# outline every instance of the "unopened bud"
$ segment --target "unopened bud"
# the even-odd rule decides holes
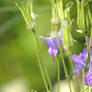
[[[35,21],[37,17],[38,16],[33,13],[31,13],[31,16],[34,21]]]
[[[65,28],[67,25],[67,21],[63,21],[65,22],[62,22],[62,24]]]
[[[83,33],[83,31],[81,30],[75,30],[79,33]]]
[[[54,19],[51,19],[51,24],[56,25],[60,24],[60,19],[58,18]]]

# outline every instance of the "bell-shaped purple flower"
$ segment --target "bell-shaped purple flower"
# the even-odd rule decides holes
[[[52,55],[53,60],[54,62],[54,60],[56,56],[56,55],[60,53],[59,46],[57,38],[57,36],[52,37],[54,36],[51,37],[47,37],[39,36],[43,39],[44,39],[49,48],[48,51],[50,55],[51,57]],[[59,41],[62,46],[63,44],[63,40],[62,42],[63,37],[62,26],[60,30],[58,33]]]
[[[52,32],[51,37],[46,37],[40,36],[44,41],[45,39],[45,41],[49,48],[48,51],[50,55],[51,57],[52,55],[53,60],[54,62],[54,60],[56,56],[56,55],[60,53],[59,46],[57,38],[57,36],[58,34],[59,40],[59,41],[63,48],[63,27],[66,27],[67,25],[67,21],[65,21],[64,23],[63,21],[60,31],[59,31],[57,35],[55,32],[54,33],[54,37]],[[76,42],[76,40],[72,39],[73,42]]]
[[[92,62],[91,60],[89,67],[89,71],[86,73],[85,78],[85,85],[87,85],[91,87],[92,87]]]

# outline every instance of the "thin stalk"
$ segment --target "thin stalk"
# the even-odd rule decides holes
[[[85,36],[87,44],[87,48],[88,54],[88,62],[87,60],[86,66],[86,68],[89,61],[90,63],[90,51],[88,39],[88,36]]]
[[[53,89],[52,84],[47,71],[46,67],[43,67],[44,71],[46,75],[50,88],[50,91],[53,92]],[[37,34],[36,33],[37,43],[37,47],[39,45],[38,42],[39,42]],[[43,66],[43,62],[42,65]],[[40,56],[40,55],[39,54],[39,56]]]
[[[85,90],[85,92],[90,92],[89,89],[90,91],[89,87],[89,85]]]
[[[92,29],[91,27],[91,32],[90,41],[90,45],[91,45],[92,41]],[[91,46],[90,46],[90,47],[91,47]]]
[[[88,85],[88,91],[86,92],[89,92],[90,88]]]
[[[58,71],[58,92],[60,92],[60,64],[58,59],[57,60]]]
[[[72,70],[74,70],[76,76],[76,80],[77,88],[78,92],[80,91],[78,80],[75,67],[74,66],[72,59],[71,49],[70,47],[69,59],[71,66]],[[72,46],[71,39],[69,34],[71,34],[69,32],[71,24],[67,25],[69,26],[67,30],[68,42],[69,46],[71,47]],[[76,90],[75,85],[74,87],[75,92]],[[74,80],[72,81],[74,82]],[[72,83],[74,84],[76,83]]]
[[[47,71],[45,67],[44,66],[45,69],[44,70],[46,74],[47,79],[50,87],[50,91],[53,92],[53,89],[52,84]]]
[[[58,92],[60,92],[60,64],[58,60],[57,59],[58,71]],[[60,46],[58,34],[58,26],[56,24],[57,36],[57,40],[59,44],[59,49],[60,47]]]
[[[82,81],[81,90],[80,92],[84,92],[84,82],[85,72],[83,67],[83,76],[81,77],[83,77]]]
[[[67,70],[64,59],[61,53],[60,57],[61,56],[62,61],[65,73],[67,81],[69,86],[70,92],[72,92],[72,90],[70,84],[70,79],[69,81]]]
[[[88,36],[87,38],[87,43],[88,55],[88,60],[90,63],[90,48],[88,40]]]
[[[47,92],[49,92],[48,86],[46,81],[43,69],[41,64],[41,60],[39,54],[37,44],[38,46],[37,42],[38,43],[37,35],[34,29],[33,31],[35,39],[35,44],[36,56],[37,57],[39,66],[43,79]]]
[[[72,79],[73,89],[74,87],[74,92],[76,92],[75,83],[74,84],[74,79]]]
[[[43,70],[47,78],[50,89],[51,92],[53,92],[53,89],[52,84],[47,71],[46,67],[44,65]],[[37,47],[38,46],[39,46],[39,41],[38,36],[36,36],[38,41]],[[43,67],[43,63],[41,61],[41,63]],[[40,57],[40,52],[39,55]],[[37,35],[37,34],[36,33],[36,35]],[[39,48],[40,47],[38,47],[38,48]]]
[[[72,72],[74,69],[75,75],[77,75],[76,72],[76,70],[73,63],[72,58],[71,52],[71,48],[70,49],[69,56],[70,66],[71,64],[71,71],[72,69],[71,73]],[[69,44],[70,48],[72,45],[71,40],[69,33],[70,34],[69,32],[71,24],[67,26],[69,26],[69,28],[67,30],[68,44]],[[76,79],[77,89],[79,90],[78,80],[77,76]],[[73,84],[74,88],[74,91],[76,91],[75,83],[74,82],[74,78],[72,81],[74,85]],[[73,73],[70,74],[74,75],[73,74]],[[78,90],[78,92],[79,92],[79,91]]]
[[[62,51],[61,45],[59,41],[58,31],[58,27],[56,25],[57,34],[57,38],[60,50],[60,54],[62,61],[65,73],[67,81],[69,86],[70,92],[72,92],[69,80],[67,70],[63,56],[61,55]]]
[[[71,54],[71,52],[69,58],[71,65],[71,66],[75,73],[76,79],[75,79],[77,86],[77,88],[78,92],[80,91],[79,83],[78,82],[78,78],[76,73],[76,69],[75,69],[71,56],[72,58]],[[74,85],[74,89],[76,92],[76,87]],[[73,80],[73,84],[76,84],[74,82],[74,78]]]

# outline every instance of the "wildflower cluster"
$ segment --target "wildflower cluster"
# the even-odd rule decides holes
[[[58,56],[60,56],[64,68],[66,79],[68,83],[70,91],[71,92],[85,92],[85,86],[87,86],[87,91],[89,92],[89,86],[91,89],[92,85],[92,16],[90,11],[89,2],[92,3],[91,1],[87,0],[76,0],[77,14],[77,20],[75,21],[77,25],[77,29],[76,29],[78,33],[83,34],[83,36],[85,39],[84,48],[82,52],[79,53],[81,54],[75,55],[77,54],[72,54],[72,47],[74,43],[78,42],[78,41],[73,39],[71,32],[71,31],[73,27],[73,22],[70,15],[70,11],[74,3],[70,2],[66,5],[64,6],[63,2],[65,2],[62,0],[50,0],[51,2],[52,10],[51,27],[51,32],[49,35],[49,37],[40,36],[46,43],[49,48],[48,51],[53,60],[53,62],[57,62],[58,68],[58,92],[60,92],[60,65],[58,61],[56,61],[56,57],[58,60]],[[33,12],[32,5],[32,0],[30,5],[30,0],[28,0],[28,2],[24,8],[23,2],[21,5],[23,6],[21,7],[17,4],[16,4],[19,8],[25,20],[28,29],[36,30],[35,26],[36,22],[36,16]],[[39,49],[38,42],[38,38],[39,40],[35,30],[34,35],[36,39],[36,51],[38,62],[42,75],[47,92],[53,92],[53,90],[51,82],[49,78],[48,73],[46,73],[46,77],[45,76],[45,69],[42,69],[41,57],[40,59],[40,57],[38,47]],[[69,58],[70,67],[71,72],[70,75],[68,74],[68,73],[64,58],[64,54],[68,54],[67,55]],[[72,81],[74,89],[72,91],[71,87],[70,82]],[[50,90],[47,84],[46,78],[47,76],[47,78],[49,82]],[[71,80],[68,78],[71,77]]]

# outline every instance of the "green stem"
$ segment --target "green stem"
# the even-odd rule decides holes
[[[69,81],[67,70],[64,59],[62,55],[60,55],[61,57],[64,69],[67,81],[69,86],[70,92],[72,92],[72,90],[70,84],[70,79]]]
[[[72,44],[70,34],[69,29],[70,31],[71,25],[71,24],[68,25],[67,34],[69,47],[70,52],[69,50],[69,59],[71,67],[71,71],[72,69],[71,73],[72,77],[73,75],[72,71],[74,70],[76,77],[77,90],[79,92],[80,90],[78,82],[78,80],[75,67],[73,62],[72,59],[71,48]],[[76,91],[76,89],[75,85],[74,86],[74,91]],[[74,79],[72,79],[73,85],[74,83],[75,84],[74,81]]]
[[[58,92],[60,92],[60,65],[59,60],[57,60],[58,70]],[[61,46],[60,45],[58,33],[58,25],[56,25],[56,29],[57,33],[56,31],[57,35],[57,40],[59,45],[59,49]]]
[[[58,71],[58,92],[60,92],[60,64],[58,59],[57,60]]]
[[[69,59],[72,70],[74,70],[76,78],[75,79],[77,86],[77,92],[80,92],[80,87],[79,86],[78,79],[76,71],[74,64],[72,60],[71,47],[72,47],[71,36],[69,31],[71,28],[71,22],[68,26],[67,33],[68,41],[70,53],[69,54]],[[76,91],[76,87],[74,86],[74,91]],[[74,78],[73,81],[73,85],[74,83],[75,85],[75,83],[74,82]],[[72,74],[73,76],[73,73]]]
[[[88,55],[88,60],[90,63],[90,48],[88,40],[88,36],[86,37],[87,41],[87,45]]]
[[[90,87],[88,85],[87,90],[87,92],[91,92],[89,91],[90,89]]]
[[[71,57],[72,57],[70,52],[69,58],[72,69],[73,70],[74,70],[76,78],[75,79],[77,86],[77,91],[79,92],[80,91],[79,82],[78,84],[78,79],[75,67],[74,66],[73,62]],[[76,91],[76,87],[74,86],[74,91]],[[74,82],[74,78],[73,81],[73,85],[74,83],[75,85],[75,83]]]
[[[34,29],[33,31],[35,39],[35,46],[36,54],[38,61],[39,66],[43,79],[47,92],[49,92],[48,86],[45,78],[44,72],[42,68],[41,61],[39,54],[37,44],[38,46],[37,42],[38,44],[38,40],[37,35]]]
[[[64,59],[62,55],[61,56],[62,50],[61,45],[59,41],[58,31],[58,27],[56,25],[57,34],[57,38],[60,50],[60,54],[62,61],[65,73],[67,81],[69,86],[70,92],[72,92],[69,80],[66,67]],[[59,81],[58,80],[58,82],[59,82]]]
[[[74,84],[74,79],[72,79],[72,83],[74,90],[74,92],[76,92],[75,83]]]
[[[92,92],[92,89],[89,90]]]
[[[88,39],[88,37],[85,33],[86,36],[85,37],[87,43],[87,47],[88,55],[88,59],[86,63],[86,71],[87,69],[88,62],[90,62],[90,51]]]
[[[84,82],[85,72],[83,67],[83,76],[81,77],[83,77],[82,81],[81,90],[80,92],[84,92]]]
[[[47,71],[46,68],[44,66],[45,69],[44,69],[48,82],[50,87],[50,91],[53,92],[53,89],[52,84]]]

